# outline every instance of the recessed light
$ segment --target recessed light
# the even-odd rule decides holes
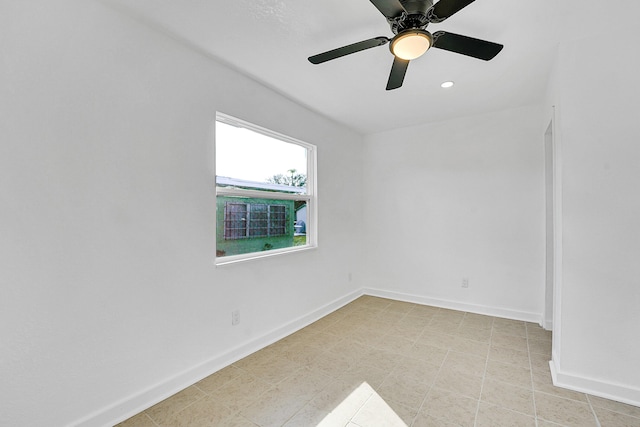
[[[442,89],[443,88],[449,88],[455,85],[453,81],[446,81],[441,84]]]

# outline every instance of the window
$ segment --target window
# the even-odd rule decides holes
[[[216,193],[216,264],[223,264],[271,255],[308,249],[316,246],[315,146],[311,145],[226,115],[218,113],[216,117],[215,143]]]

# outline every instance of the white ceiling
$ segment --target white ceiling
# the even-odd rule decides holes
[[[410,63],[403,87],[389,92],[385,88],[393,58],[387,45],[371,49],[318,65],[311,65],[306,58],[312,55],[376,36],[393,36],[386,20],[368,0],[108,0],[146,21],[182,39],[290,98],[363,134],[368,134],[401,127],[542,102],[559,36],[559,24],[562,18],[557,6],[560,0],[518,1],[510,0],[478,0],[444,22],[430,25],[429,31],[443,30],[504,44],[503,52],[488,62],[436,49]],[[451,79],[457,83],[452,89],[442,89],[439,83]]]

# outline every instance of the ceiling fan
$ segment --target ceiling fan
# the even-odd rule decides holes
[[[442,31],[437,31],[433,34],[425,29],[431,23],[440,23],[470,4],[476,0],[440,0],[434,5],[432,0],[370,0],[373,5],[385,16],[395,36],[391,39],[383,36],[362,41],[312,56],[307,59],[312,63],[318,64],[367,49],[390,43],[390,49],[394,59],[386,89],[391,90],[401,87],[410,61],[421,56],[431,47],[442,49],[487,61],[495,57],[502,50],[503,45],[470,37]]]

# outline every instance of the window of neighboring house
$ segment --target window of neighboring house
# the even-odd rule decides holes
[[[223,114],[218,113],[216,117],[215,142],[216,192],[217,205],[216,222],[216,264],[223,264],[316,247],[316,219],[315,170],[316,162],[314,146]]]
[[[287,210],[285,205],[269,205],[261,203],[252,204],[232,202],[225,202],[224,227],[224,239],[238,239],[254,237],[282,236],[287,234],[286,226]]]

